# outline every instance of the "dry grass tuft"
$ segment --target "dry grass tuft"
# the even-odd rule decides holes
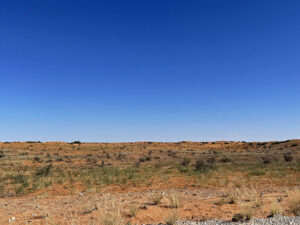
[[[152,201],[154,205],[159,205],[161,202],[164,196],[163,193],[159,192],[152,194],[151,197],[151,203]]]
[[[231,204],[236,204],[238,201],[239,195],[240,193],[238,189],[234,190],[232,192],[232,190],[224,192],[223,193],[223,199],[224,197],[223,201],[224,203],[222,204],[226,203]]]
[[[253,209],[254,208],[245,204],[241,204],[240,207],[241,211],[241,215],[247,220],[250,220],[253,216],[255,212],[255,210]]]
[[[288,192],[288,199],[287,203],[289,211],[293,213],[294,216],[300,216],[300,190],[298,189],[296,189],[290,192]]]
[[[171,210],[171,211],[167,217],[166,216],[165,223],[168,225],[173,225],[178,221],[180,217],[179,216],[178,210]]]
[[[269,198],[270,204],[270,214],[267,216],[272,217],[273,217],[279,214],[281,214],[282,210],[283,211],[281,206],[274,195],[273,196]]]
[[[122,220],[120,210],[118,209],[114,203],[109,203],[111,204],[106,204],[107,206],[104,211],[101,217],[101,224],[104,225],[121,225],[122,223],[121,218]]]
[[[244,220],[249,220],[253,217],[255,213],[261,205],[262,204],[259,200],[258,198],[258,194],[255,189],[249,189],[242,191],[238,189],[237,189],[235,193],[235,194],[237,197],[237,202],[240,208],[241,214]]]
[[[135,205],[131,205],[129,208],[129,216],[132,217],[136,217],[136,215],[137,215],[139,211],[139,207],[138,206],[134,204]]]
[[[173,193],[168,195],[169,207],[172,208],[180,208],[182,205],[180,199]]]

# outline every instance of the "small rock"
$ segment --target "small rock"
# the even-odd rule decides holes
[[[8,221],[9,223],[13,222],[16,218],[15,217],[11,217]]]

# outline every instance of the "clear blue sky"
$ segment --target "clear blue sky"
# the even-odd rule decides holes
[[[300,138],[300,1],[210,0],[180,0],[93,1],[63,0],[5,0],[0,2],[0,141],[25,141],[29,140],[52,141],[71,141],[75,140],[88,141],[171,141],[190,140],[199,141],[222,140],[258,141]]]

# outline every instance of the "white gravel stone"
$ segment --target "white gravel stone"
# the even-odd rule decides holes
[[[213,220],[209,220],[200,222],[190,221],[185,221],[177,222],[177,225],[237,225],[241,224],[246,225],[300,225],[300,217],[292,217],[280,216],[281,215],[270,218],[265,219],[261,218],[253,218],[252,220],[245,222],[235,222],[227,221]]]

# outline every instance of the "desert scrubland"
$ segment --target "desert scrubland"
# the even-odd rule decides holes
[[[270,217],[280,214],[288,216],[300,216],[300,139],[277,142],[232,142],[228,141],[210,142],[190,142],[186,141],[174,143],[158,142],[110,143],[82,143],[75,141],[71,143],[57,142],[0,142],[0,224],[102,224],[106,225],[121,224],[153,224],[160,223],[171,224],[179,220],[200,221],[212,219],[233,220],[248,220],[254,217]]]

